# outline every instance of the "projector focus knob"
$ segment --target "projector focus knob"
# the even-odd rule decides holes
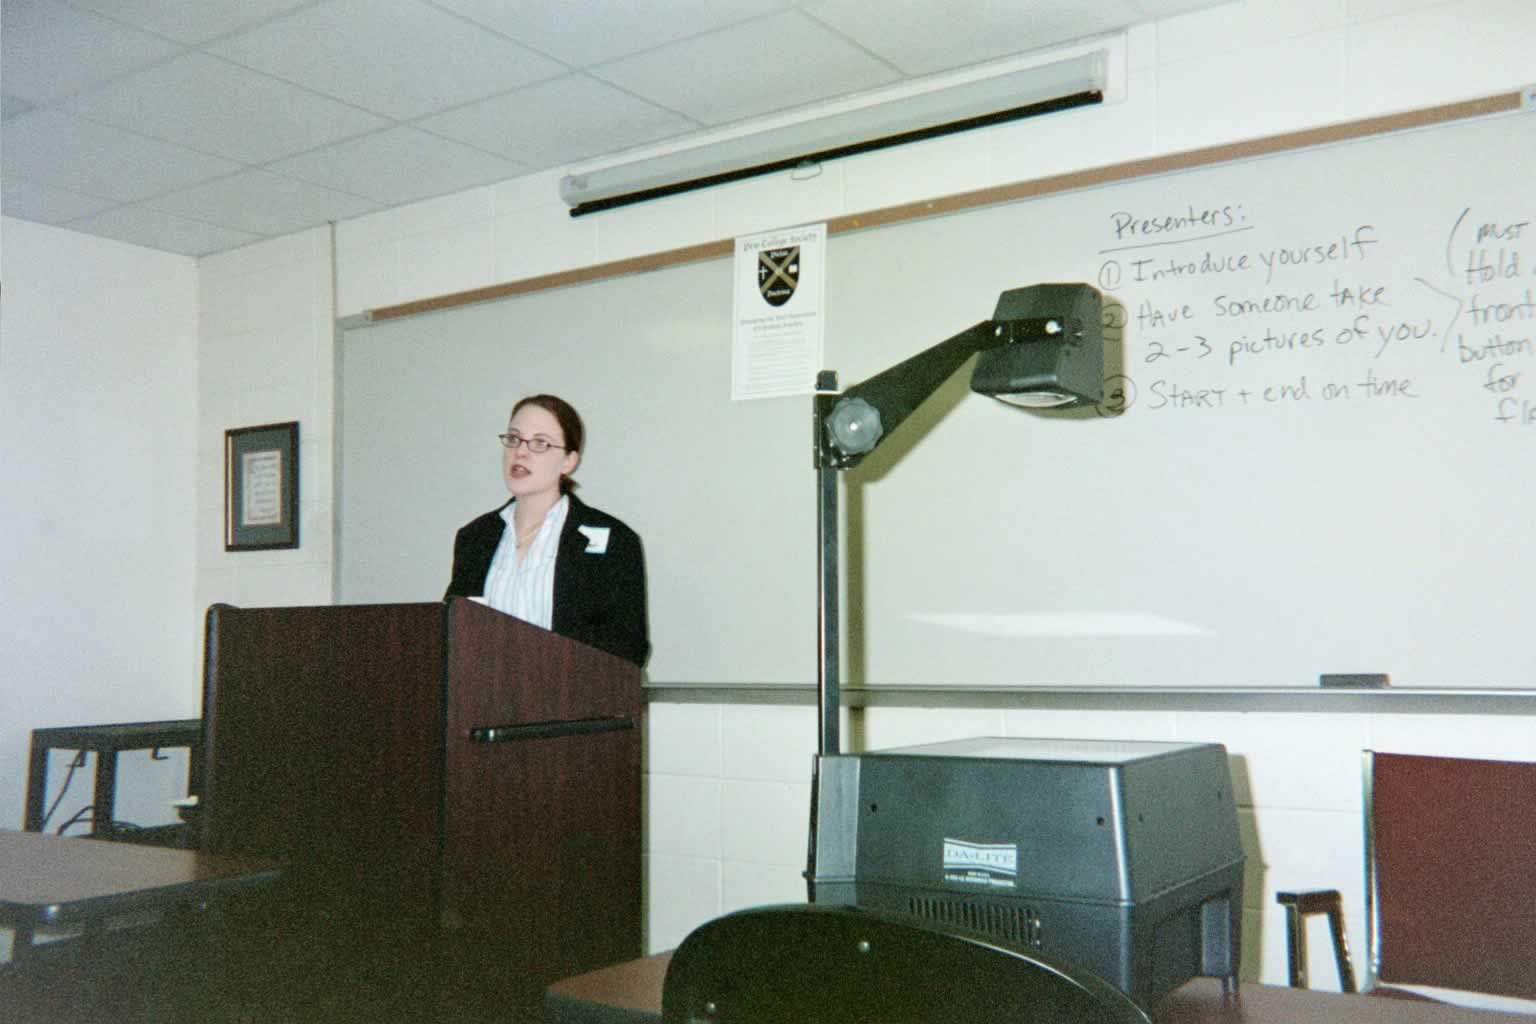
[[[862,398],[845,398],[837,403],[827,420],[827,427],[833,444],[842,453],[850,455],[863,454],[873,449],[883,434],[883,428],[878,410]]]

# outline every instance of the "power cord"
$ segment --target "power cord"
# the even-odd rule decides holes
[[[68,766],[66,774],[60,785],[59,791],[45,813],[40,824],[39,831],[46,831],[48,824],[68,790],[76,770],[84,766],[87,755],[87,751],[79,750]]]

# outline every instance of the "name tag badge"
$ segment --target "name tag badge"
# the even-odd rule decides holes
[[[605,554],[607,549],[610,535],[610,528],[586,525],[577,527],[579,531],[588,539],[587,554]]]

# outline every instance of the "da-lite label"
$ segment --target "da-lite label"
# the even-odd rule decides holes
[[[945,882],[950,882],[996,888],[1015,888],[1018,871],[1018,848],[1016,844],[980,844],[946,837],[943,841],[943,874]]]

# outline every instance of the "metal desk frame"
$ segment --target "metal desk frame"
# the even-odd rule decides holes
[[[188,748],[188,794],[200,794],[203,769],[202,722],[196,719],[43,728],[32,730],[24,824],[25,831],[42,831],[47,797],[47,781],[50,751],[61,750],[95,753],[96,759],[90,838],[180,845],[187,828],[175,825],[130,834],[114,827],[117,756],[122,751]]]

